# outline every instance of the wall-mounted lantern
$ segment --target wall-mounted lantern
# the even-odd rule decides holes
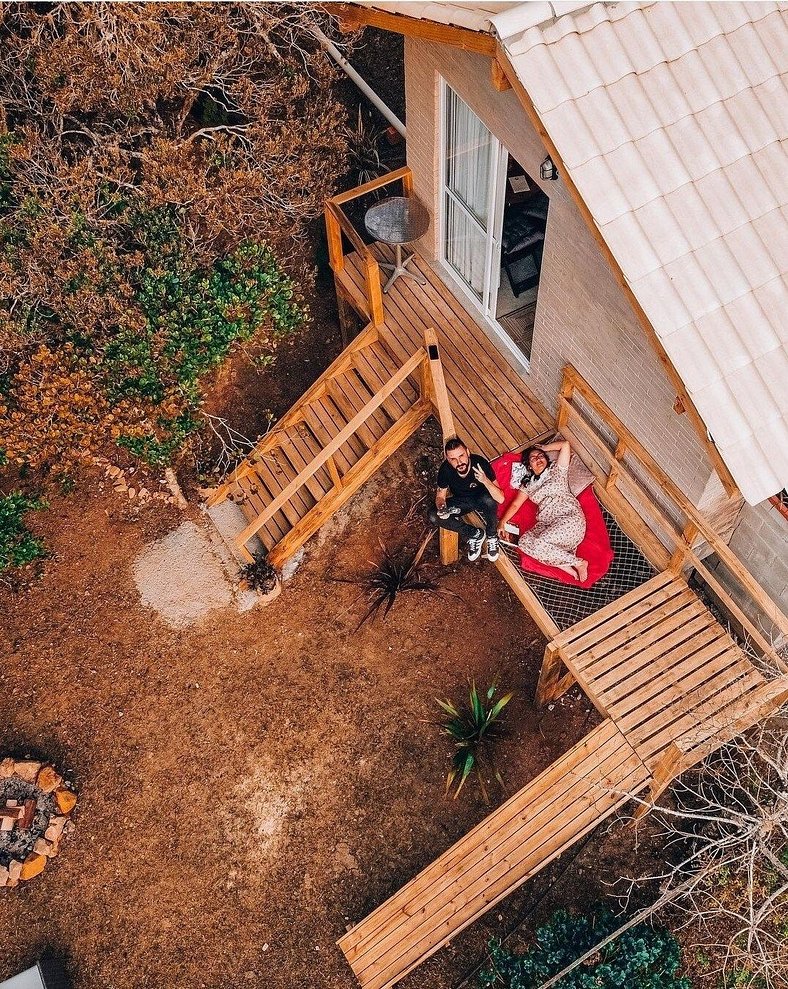
[[[551,157],[547,156],[540,165],[540,177],[544,180],[554,180],[558,179],[559,175],[558,171]]]

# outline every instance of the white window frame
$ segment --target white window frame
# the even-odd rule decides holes
[[[487,232],[461,200],[446,186],[447,150],[447,120],[448,90],[452,89],[457,97],[464,99],[443,77],[439,75],[439,181],[438,185],[439,263],[452,283],[469,302],[481,321],[491,332],[497,345],[509,355],[514,366],[527,373],[530,369],[530,361],[509,336],[490,310],[490,303],[496,300],[501,271],[501,242],[506,182],[506,166],[508,151],[491,130],[494,143],[494,155],[488,212],[491,227]],[[447,195],[455,202],[486,240],[485,275],[482,301],[475,293],[446,258],[447,219],[446,201]],[[491,283],[494,277],[498,279],[494,287]]]

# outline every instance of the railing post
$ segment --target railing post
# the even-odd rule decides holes
[[[571,404],[574,392],[574,383],[570,376],[569,369],[565,367],[560,392],[560,397],[557,421],[557,426],[558,432],[567,423],[569,415],[569,408]]]
[[[610,470],[605,485],[605,489],[608,490],[616,486],[619,473],[619,464],[627,449],[624,439],[618,439],[613,456],[613,461],[610,466]]]
[[[333,455],[328,458],[327,463],[328,472],[335,490],[339,491],[343,488],[342,478],[336,465],[334,456]]]
[[[342,241],[342,235],[340,226],[332,211],[334,207],[332,201],[327,199],[324,213],[327,237],[330,265],[335,274],[343,271],[345,262]]]
[[[370,313],[370,319],[373,325],[377,327],[383,323],[384,315],[379,265],[369,252],[364,259],[366,287]]]
[[[693,540],[698,533],[698,528],[689,521],[683,529],[679,542],[669,561],[668,568],[671,572],[677,574],[681,571],[688,561],[688,555],[687,551],[692,548],[691,545]]]
[[[430,327],[425,330],[424,336],[426,352],[425,368],[422,380],[422,397],[428,396],[440,422],[443,444],[451,436],[455,435],[455,428],[441,361],[437,337],[434,328]],[[459,557],[459,541],[457,533],[440,527],[439,534],[440,562],[445,566],[456,562]]]

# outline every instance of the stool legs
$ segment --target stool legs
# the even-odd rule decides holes
[[[413,253],[403,260],[402,255],[402,246],[398,243],[395,247],[395,264],[385,263],[381,262],[380,267],[392,273],[383,288],[383,292],[387,293],[394,282],[400,277],[409,277],[415,280],[419,284],[423,286],[427,284],[426,280],[420,273],[410,271],[407,267],[408,263],[416,256]]]

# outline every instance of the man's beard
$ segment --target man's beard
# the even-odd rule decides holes
[[[465,476],[469,473],[470,469],[470,463],[466,464],[467,465],[457,467],[457,471],[461,476]]]

